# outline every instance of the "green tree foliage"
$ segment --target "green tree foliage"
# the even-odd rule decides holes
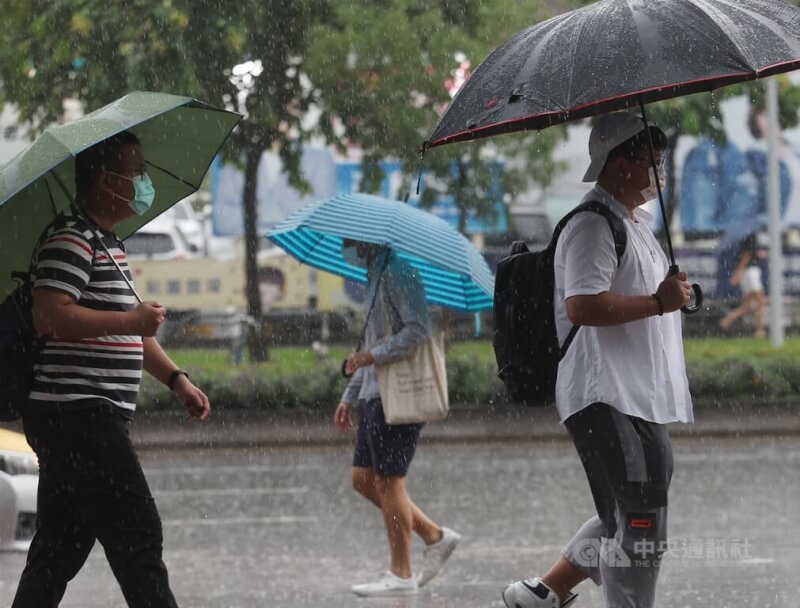
[[[539,2],[520,3],[509,0],[461,0],[455,1],[387,0],[370,2],[337,2],[332,26],[319,24],[313,31],[305,68],[324,100],[321,127],[335,131],[344,145],[356,145],[364,152],[362,190],[377,191],[383,176],[378,163],[387,156],[400,160],[406,173],[406,189],[415,189],[420,147],[449,101],[448,81],[452,81],[459,66],[468,61],[472,69],[496,46],[524,25],[535,23],[541,14]],[[425,156],[425,183],[420,202],[427,206],[444,193],[451,194],[460,208],[461,228],[463,232],[468,212],[489,219],[496,211],[494,203],[504,195],[508,200],[534,182],[547,186],[558,168],[552,160],[552,150],[564,131],[557,129],[542,135],[516,135],[468,144],[457,144],[431,150]]]
[[[259,322],[262,311],[258,294],[256,258],[259,237],[256,233],[255,177],[262,150],[278,147],[294,185],[304,185],[299,169],[300,144],[305,134],[301,121],[311,100],[311,91],[302,78],[307,29],[328,16],[327,1],[286,2],[282,0],[129,0],[120,3],[97,0],[0,0],[4,18],[0,38],[0,76],[3,98],[18,105],[22,120],[30,120],[39,130],[63,118],[65,99],[78,99],[88,111],[138,89],[188,95],[241,112],[246,117],[234,134],[227,155],[244,166],[245,178],[244,199],[248,313]],[[251,354],[259,356],[258,330],[251,341]],[[251,70],[233,74],[233,67],[244,64]]]
[[[0,37],[0,73],[4,98],[18,105],[22,120],[32,120],[37,130],[63,119],[64,99],[78,99],[91,110],[135,89],[170,91],[194,89],[196,84],[193,74],[182,58],[182,51],[169,41],[182,37],[188,17],[168,1],[109,3],[95,1],[65,0],[57,2],[13,0],[3,0],[0,4],[4,17]]]

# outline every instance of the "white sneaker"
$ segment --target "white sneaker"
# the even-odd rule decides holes
[[[389,597],[396,596],[404,596],[417,594],[419,590],[417,579],[413,576],[407,579],[400,578],[390,571],[387,571],[380,574],[377,580],[371,582],[354,585],[350,588],[354,594],[364,597],[379,596]]]
[[[515,582],[509,585],[502,591],[502,598],[507,608],[565,608],[575,600],[577,594],[571,593],[562,603],[556,593],[538,578],[533,578]]]
[[[424,551],[423,556],[423,569],[419,577],[418,583],[421,588],[425,585],[439,573],[446,562],[455,549],[461,539],[461,535],[449,528],[442,527],[442,537],[438,542],[428,546]]]

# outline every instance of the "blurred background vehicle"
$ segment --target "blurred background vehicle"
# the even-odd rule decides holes
[[[22,434],[6,429],[0,428],[0,551],[27,551],[35,531],[36,511],[39,466],[35,455]]]
[[[128,237],[125,241],[126,252],[130,261],[139,260],[148,260],[161,261],[191,259],[200,257],[201,249],[196,243],[191,242],[185,235],[179,221],[165,215],[157,217],[140,230]],[[200,236],[202,240],[202,232]]]

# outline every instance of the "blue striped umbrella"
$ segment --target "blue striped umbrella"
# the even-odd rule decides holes
[[[342,239],[351,239],[389,247],[418,271],[425,288],[426,299],[429,303],[463,311],[474,312],[491,308],[494,286],[494,277],[484,258],[465,237],[440,218],[404,203],[364,194],[345,194],[310,204],[290,216],[271,230],[267,237],[301,262],[322,270],[350,279],[367,282],[366,270],[349,264],[342,259]]]

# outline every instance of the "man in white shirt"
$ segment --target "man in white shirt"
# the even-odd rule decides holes
[[[633,113],[621,112],[602,116],[593,127],[589,144],[591,163],[583,181],[597,183],[584,199],[607,205],[623,222],[628,240],[624,252],[618,259],[611,230],[605,217],[588,211],[572,217],[559,237],[554,258],[555,287],[554,310],[559,340],[563,344],[573,325],[581,327],[559,365],[556,393],[556,407],[574,442],[586,472],[597,513],[584,524],[562,552],[562,556],[543,577],[514,582],[502,592],[508,608],[562,608],[574,600],[573,587],[588,577],[603,588],[608,608],[652,608],[661,556],[666,549],[667,494],[672,474],[672,454],[666,423],[694,421],[683,352],[680,310],[689,300],[691,289],[684,272],[668,276],[669,262],[649,228],[652,217],[639,207],[657,195],[648,136],[643,120]],[[649,127],[658,165],[667,142],[664,133],[656,127]]]

